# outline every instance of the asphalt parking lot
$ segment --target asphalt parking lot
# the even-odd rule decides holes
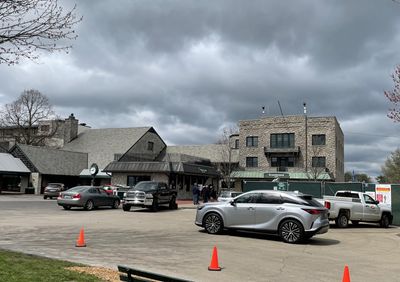
[[[166,209],[155,213],[142,209],[125,212],[106,208],[87,212],[79,209],[67,211],[57,206],[56,200],[44,200],[40,197],[31,195],[6,196],[0,194],[0,248],[116,269],[119,264],[195,281],[341,281],[344,267],[348,264],[352,281],[400,281],[398,273],[400,257],[400,228],[381,229],[376,225],[366,225],[345,229],[331,228],[328,233],[315,237],[306,243],[297,245],[285,244],[276,237],[262,234],[234,232],[223,235],[209,235],[193,224],[196,210],[189,205],[172,211]],[[219,272],[208,271],[214,244],[218,249],[219,264],[223,269]],[[85,229],[86,248],[76,248],[75,243],[82,227]]]

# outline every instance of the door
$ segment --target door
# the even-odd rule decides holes
[[[257,193],[255,208],[255,228],[265,230],[276,230],[282,214],[285,212],[285,208],[282,204],[281,198],[279,194],[273,193],[268,193],[262,192],[264,193]]]
[[[235,200],[233,205],[228,203],[226,209],[226,220],[225,225],[226,227],[243,228],[252,228],[255,222],[255,201],[254,192],[249,194],[245,194],[240,196]]]
[[[366,194],[363,194],[364,202],[364,219],[362,220],[369,221],[379,221],[380,217],[380,208],[376,203],[376,202],[373,198]]]

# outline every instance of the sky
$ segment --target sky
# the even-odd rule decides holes
[[[195,0],[176,1],[170,0],[79,0],[76,12],[84,18],[76,27],[78,38],[72,42],[74,48],[68,53],[41,53],[38,62],[25,60],[15,66],[0,65],[0,106],[12,102],[26,89],[36,89],[49,98],[59,116],[66,118],[72,113],[83,123],[95,128],[153,126],[168,145],[212,144],[216,142],[223,128],[233,126],[240,120],[260,118],[263,105],[268,116],[281,115],[279,103],[284,115],[299,115],[303,113],[303,102],[307,103],[308,116],[336,116],[344,133],[345,141],[345,170],[368,174],[373,177],[381,174],[381,167],[392,152],[400,146],[400,125],[387,118],[388,109],[392,106],[382,93],[394,87],[391,75],[396,65],[400,64],[400,4],[390,0],[270,0],[254,0],[250,1],[228,0],[201,1]],[[63,4],[70,8],[72,0],[62,0]]]

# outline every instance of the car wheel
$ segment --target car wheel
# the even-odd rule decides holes
[[[112,208],[114,209],[118,209],[119,205],[120,205],[120,201],[119,200],[115,200],[113,203]]]
[[[84,208],[85,210],[89,210],[88,211],[93,209],[94,208],[94,204],[92,200],[88,200],[85,205]]]
[[[336,220],[336,225],[340,228],[344,228],[348,227],[349,221],[348,215],[345,213],[340,213],[337,219]]]
[[[123,211],[130,211],[131,207],[130,205],[123,205],[122,207]]]
[[[279,235],[283,240],[284,242],[289,243],[298,243],[302,241],[305,237],[304,233],[304,229],[301,223],[298,221],[294,219],[287,219],[282,222],[279,226]]]
[[[220,215],[216,213],[209,213],[204,217],[203,224],[203,225],[208,234],[217,234],[222,232],[223,228],[223,221]]]
[[[43,196],[43,197],[46,201],[47,197],[47,196]]]
[[[153,205],[152,203],[151,209],[153,212],[157,212],[159,208],[158,203],[158,202],[157,198],[154,198],[153,201]]]
[[[381,219],[380,222],[380,226],[383,228],[388,228],[390,224],[389,216],[387,214],[383,214]]]
[[[71,208],[71,206],[64,206],[62,207],[66,210],[70,210]]]
[[[178,205],[177,207],[176,198],[174,197],[170,200],[169,205],[169,209],[177,209]]]

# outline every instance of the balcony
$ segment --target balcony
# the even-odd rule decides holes
[[[300,153],[300,147],[298,146],[294,146],[296,147],[280,148],[276,148],[264,147],[264,152],[267,157],[272,156],[270,155],[278,154],[280,155],[285,154],[283,155],[298,156]]]

